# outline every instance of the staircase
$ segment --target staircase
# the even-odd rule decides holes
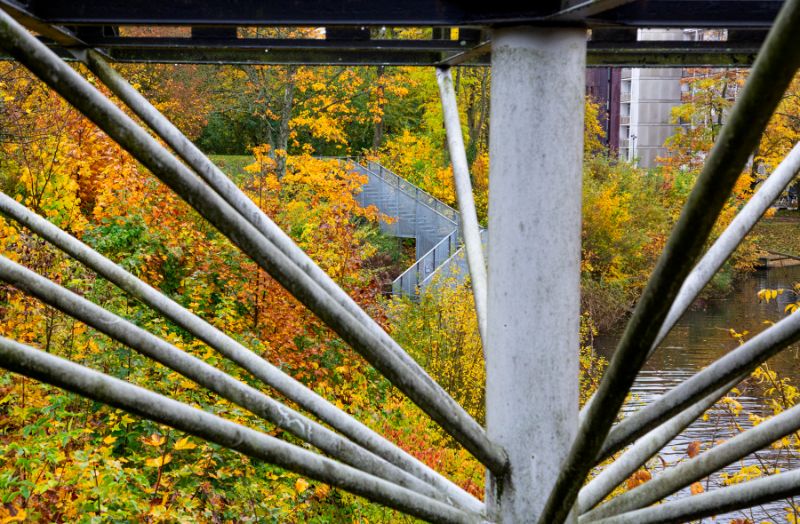
[[[434,275],[441,271],[462,277],[467,274],[460,233],[460,221],[458,212],[418,187],[373,161],[367,161],[363,163],[352,162],[351,169],[369,177],[357,199],[362,206],[374,205],[383,214],[396,219],[390,223],[382,221],[380,225],[383,232],[396,237],[416,238],[416,262],[399,276],[392,284],[392,294],[414,296],[425,289],[431,282]]]

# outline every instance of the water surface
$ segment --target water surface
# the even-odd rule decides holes
[[[756,272],[739,285],[735,292],[722,299],[710,300],[700,308],[687,312],[647,363],[632,388],[632,396],[623,409],[627,413],[637,410],[736,347],[738,343],[730,334],[730,329],[740,332],[748,331],[747,339],[769,326],[764,321],[777,321],[785,317],[784,307],[797,299],[788,291],[768,303],[758,301],[757,292],[763,288],[791,290],[796,282],[800,282],[800,266]],[[738,399],[744,408],[742,414],[734,418],[726,409],[714,408],[707,420],[697,420],[659,454],[665,464],[687,459],[687,445],[698,440],[705,451],[713,442],[728,439],[737,434],[736,424],[745,429],[753,426],[744,412],[767,413],[765,403],[755,387],[745,387]],[[786,522],[786,502],[777,502],[742,513],[723,515],[702,522],[728,522],[732,519],[746,517],[758,523],[763,520]],[[800,346],[793,345],[771,359],[768,364],[782,376],[789,378],[796,385],[800,384]],[[785,452],[769,449],[750,456],[724,470],[733,473],[743,466],[762,462],[779,464],[782,469],[800,466],[786,456]],[[599,353],[610,357],[613,352],[619,333],[595,339],[595,345]],[[702,484],[712,490],[720,481],[718,474]],[[690,496],[687,489],[675,496],[679,497]],[[653,475],[657,476],[662,466],[656,465]]]

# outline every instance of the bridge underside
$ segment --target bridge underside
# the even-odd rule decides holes
[[[522,8],[518,2],[505,1],[485,3],[444,0],[414,0],[400,4],[359,0],[288,2],[241,0],[226,2],[223,10],[216,1],[165,0],[156,3],[146,2],[85,0],[77,3],[48,0],[0,0],[0,6],[67,58],[69,48],[101,48],[109,59],[120,62],[266,64],[423,65],[490,64],[491,44],[486,27],[513,24],[552,26],[585,25],[593,30],[586,57],[589,66],[696,66],[707,65],[740,66],[751,64],[782,3],[778,0],[729,0],[721,1],[673,0],[572,0],[533,2]],[[636,28],[727,28],[727,40],[719,42],[650,41],[637,43]],[[289,38],[278,28],[319,27],[318,38]],[[423,27],[420,38],[395,38],[394,28]],[[156,33],[160,36],[145,36],[137,27],[170,27]]]

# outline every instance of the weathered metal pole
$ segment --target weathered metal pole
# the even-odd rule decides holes
[[[450,505],[426,497],[310,451],[151,391],[0,336],[0,367],[50,384],[194,435],[259,460],[265,461],[343,489],[433,523],[477,524],[483,520],[474,514],[466,513]]]
[[[661,473],[652,481],[625,492],[582,516],[579,522],[590,522],[648,506],[696,482],[750,454],[764,448],[786,436],[794,433],[800,429],[800,404],[745,431],[690,460],[676,465]]]
[[[296,264],[218,194],[173,156],[144,130],[53,52],[0,9],[0,46],[103,130],[197,211],[322,320],[404,392],[479,460],[493,471],[502,472],[507,468],[507,457],[500,447],[489,441],[483,428],[408,356],[402,356],[402,350],[386,342],[381,329],[373,329],[363,321],[367,316],[354,315],[340,302],[329,294],[310,274],[310,270]]]
[[[456,95],[450,70],[439,68],[436,72],[439,86],[448,145],[450,155],[459,210],[461,218],[460,222],[473,293],[480,337],[483,344],[486,344],[487,320],[486,312],[487,306],[487,273],[480,233],[480,228],[476,211],[468,164],[459,116]]]
[[[245,369],[253,375],[357,444],[442,491],[455,504],[477,513],[483,512],[483,504],[450,481],[341,410],[252,351],[137,278],[45,219],[37,215],[12,198],[0,192],[0,213],[13,219],[105,278],[206,344]]]
[[[487,430],[491,441],[503,446],[509,456],[510,472],[489,482],[487,496],[489,515],[502,523],[537,521],[576,433],[578,420],[578,387],[581,184],[586,38],[585,29],[573,27],[546,28],[510,27],[495,30],[493,37],[490,137],[489,272],[487,352]]]
[[[717,515],[791,497],[800,494],[800,469],[769,476],[718,489],[695,496],[685,497],[599,520],[592,522],[598,524],[654,524],[692,522]]]

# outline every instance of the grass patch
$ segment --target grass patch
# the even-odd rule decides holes
[[[776,216],[761,220],[753,229],[752,234],[756,236],[756,245],[763,250],[785,253],[795,255],[800,255],[800,213],[794,212],[780,212]]]
[[[209,157],[215,164],[235,182],[238,184],[249,174],[243,169],[248,165],[254,162],[253,156],[249,155],[209,155]]]
[[[414,243],[413,239],[407,239],[388,235],[382,232],[380,228],[377,224],[367,224],[363,226],[368,233],[367,241],[377,249],[377,254],[387,257],[389,263],[393,265],[402,266],[404,270],[415,262],[415,256]]]

